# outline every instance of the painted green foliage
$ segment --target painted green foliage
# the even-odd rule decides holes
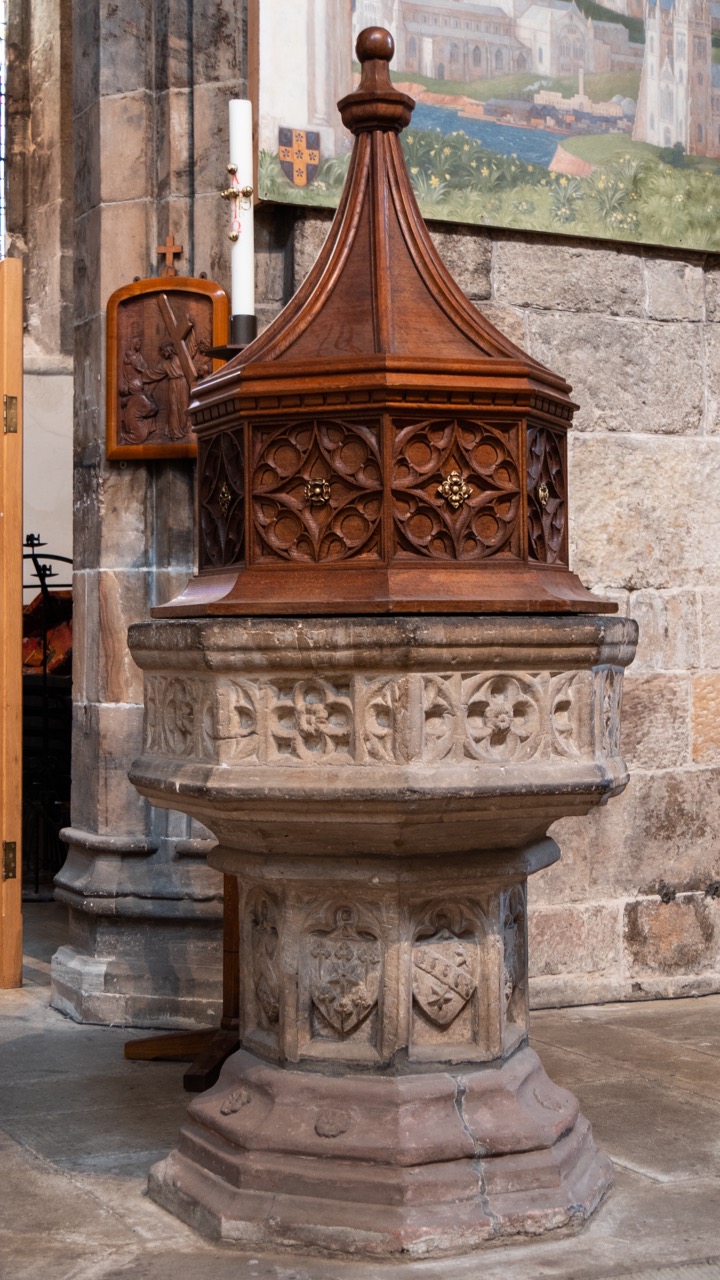
[[[720,251],[720,166],[714,161],[687,158],[679,151],[670,154],[613,134],[564,139],[564,150],[594,166],[587,177],[573,177],[522,160],[516,155],[502,156],[459,132],[449,135],[410,128],[402,139],[412,183],[423,214],[432,219],[670,245],[691,249]],[[265,198],[327,207],[337,205],[347,168],[348,156],[323,161],[313,185],[300,192],[284,178],[276,154],[260,153],[260,187]]]

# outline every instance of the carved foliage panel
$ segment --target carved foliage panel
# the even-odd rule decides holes
[[[544,426],[528,425],[527,434],[528,555],[530,560],[542,563],[566,565],[568,561],[567,544],[567,484],[566,437],[564,433],[554,431]]]
[[[225,567],[239,564],[244,560],[245,546],[245,487],[244,464],[244,430],[240,427],[216,435],[200,442],[198,471],[199,495],[200,548],[199,561],[201,569]]]
[[[620,754],[621,711],[623,676],[623,668],[599,667],[595,672],[594,706],[595,712],[595,721],[594,726],[596,751],[602,756],[612,757]]]
[[[393,424],[395,432],[392,465],[392,500],[396,556],[403,558],[420,555],[431,559],[468,561],[499,555],[518,557],[523,553],[520,530],[521,488],[517,423],[494,427],[477,420],[461,419],[429,419],[408,424],[399,421]]]
[[[147,752],[224,764],[357,765],[457,762],[502,765],[552,757],[584,758],[596,750],[605,756],[617,753],[622,672],[606,668],[592,671],[450,673],[373,676],[338,674],[329,679],[310,674],[277,679],[255,678],[196,679],[150,675],[146,679],[145,740]]]
[[[147,675],[145,681],[144,749],[150,754],[165,754],[178,758],[189,758],[199,755],[199,728],[205,691],[200,681],[183,677],[170,677]]]
[[[254,558],[310,563],[358,559],[375,561],[381,558],[381,527],[383,487],[379,421],[365,423],[335,419],[318,419],[252,425],[253,520],[255,541]]]
[[[591,745],[589,718],[591,674],[582,671],[561,674],[500,672],[478,675],[449,674],[423,676],[424,759],[429,762],[473,760],[497,763],[519,763],[540,756],[582,756],[589,752]]]

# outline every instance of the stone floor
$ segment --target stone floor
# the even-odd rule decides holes
[[[616,1186],[604,1206],[578,1237],[501,1247],[458,1260],[380,1266],[305,1258],[254,1256],[207,1243],[143,1196],[147,1167],[173,1145],[186,1100],[178,1064],[127,1063],[122,1052],[127,1030],[76,1025],[48,1008],[49,957],[64,938],[63,909],[55,904],[30,904],[26,913],[26,984],[21,991],[0,993],[0,1278],[8,1280],[600,1280],[605,1277],[668,1280],[720,1280],[720,997],[539,1012],[533,1016],[533,1042],[554,1079],[576,1091],[600,1141],[616,1165]]]

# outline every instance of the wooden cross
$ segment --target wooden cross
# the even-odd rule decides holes
[[[173,262],[174,257],[182,254],[183,250],[183,245],[175,243],[173,234],[168,233],[165,244],[157,246],[157,253],[165,256],[165,264],[162,266],[160,274],[167,277],[177,275]]]

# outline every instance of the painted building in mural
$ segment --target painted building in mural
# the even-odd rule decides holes
[[[499,0],[494,4],[475,3],[471,0],[355,0],[354,29],[356,33],[367,25],[387,25],[394,31],[396,42],[396,65],[399,71],[414,72],[439,80],[472,81],[525,72],[549,76],[576,75],[581,68],[588,72],[607,72],[640,69],[644,47],[631,42],[627,28],[619,23],[594,21],[581,12],[573,0],[546,0],[534,3],[529,0]]]
[[[712,27],[720,22],[719,6],[707,0],[645,0],[646,45],[634,139],[669,148],[680,143],[688,154],[720,158],[720,66],[712,61]]]

